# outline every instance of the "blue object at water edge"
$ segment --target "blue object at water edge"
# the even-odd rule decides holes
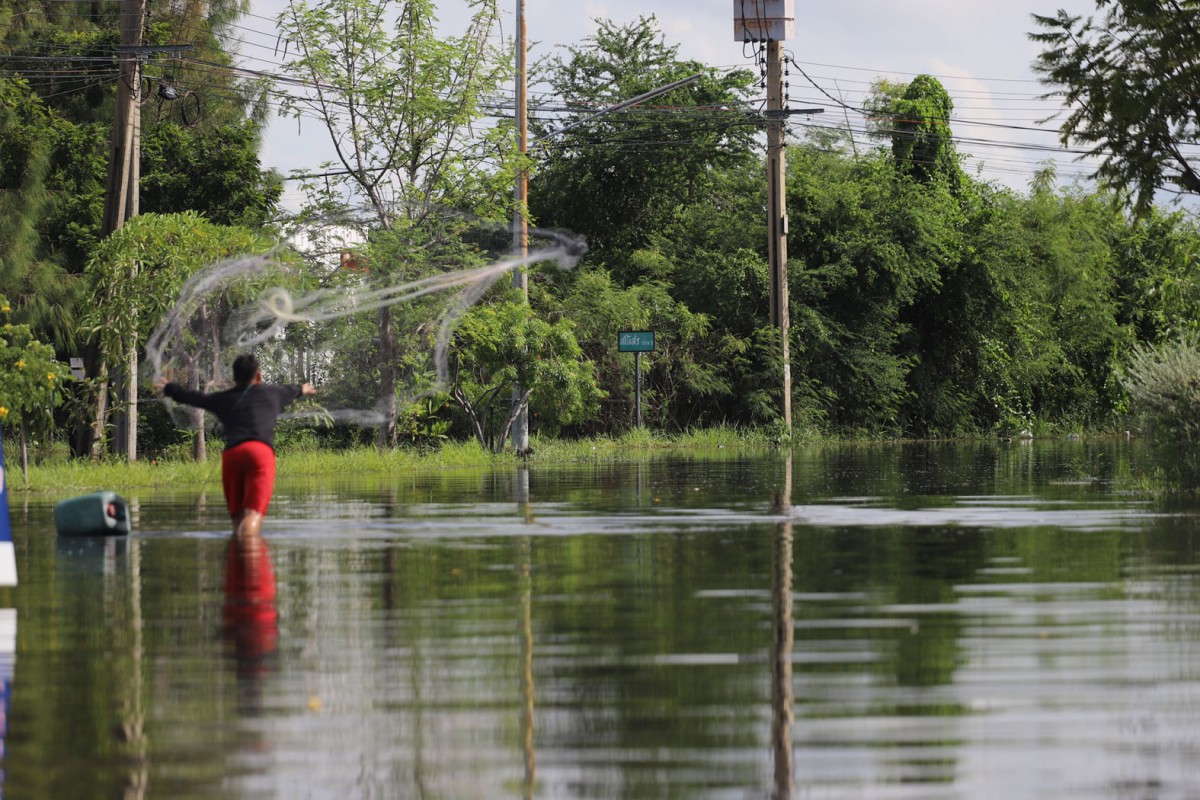
[[[126,501],[113,491],[101,491],[87,495],[60,501],[55,508],[55,523],[60,536],[103,536],[128,534],[132,530]]]
[[[2,433],[0,433],[0,586],[17,586],[17,577],[14,547],[6,486],[6,480]]]

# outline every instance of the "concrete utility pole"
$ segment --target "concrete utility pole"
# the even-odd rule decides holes
[[[516,12],[515,97],[515,113],[518,129],[518,153],[523,162],[528,155],[527,76],[527,30],[525,14],[525,0],[517,0]],[[513,246],[519,259],[528,256],[528,172],[523,163],[517,177],[514,196]],[[513,387],[512,404],[521,404],[511,430],[511,438],[514,451],[520,455],[529,451],[529,424],[528,407],[521,402],[523,392],[522,387],[517,385]],[[522,266],[513,271],[513,286],[521,291],[523,297],[528,303],[528,279],[526,269]]]
[[[785,183],[785,145],[787,109],[783,78],[782,42],[794,36],[794,0],[734,0],[734,39],[742,42],[765,43],[767,92],[768,256],[770,280],[769,319],[779,330],[783,368],[782,383],[782,415],[789,435],[792,430],[789,298],[787,275],[787,221]]]
[[[142,44],[143,23],[146,11],[146,0],[122,0],[116,113],[111,143],[109,172],[102,229],[102,238],[122,228],[126,221],[139,213],[141,72],[141,56],[138,51]],[[119,383],[124,393],[125,410],[118,427],[118,444],[130,462],[137,459],[137,378],[138,358],[137,347],[132,343],[128,349],[126,370]]]
[[[140,177],[137,153],[140,146],[140,101],[141,57],[136,50],[141,47],[143,23],[146,9],[145,0],[122,0],[120,42],[118,49],[119,72],[117,90],[116,113],[111,141],[109,171],[102,230],[103,237],[121,228],[127,219],[138,214],[138,196],[136,179]]]
[[[772,40],[767,43],[767,115],[768,225],[768,255],[770,278],[770,323],[779,328],[781,341],[783,370],[782,381],[782,412],[787,431],[792,432],[790,337],[789,296],[787,273],[787,232],[788,224],[785,188],[785,124],[782,73],[782,46],[780,41]]]

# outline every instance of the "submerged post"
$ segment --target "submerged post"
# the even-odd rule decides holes
[[[0,586],[17,586],[17,576],[14,547],[6,486],[6,476],[3,446],[2,432],[0,432]]]

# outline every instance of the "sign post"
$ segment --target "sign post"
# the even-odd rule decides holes
[[[14,545],[13,541],[6,484],[5,465],[3,451],[2,433],[0,433],[0,586],[17,586],[17,577]]]
[[[641,353],[646,352],[653,352],[655,348],[654,331],[620,331],[618,341],[618,352],[631,352],[635,353],[636,392],[635,396],[636,414],[636,425],[639,430],[642,426],[642,414],[641,391],[642,384],[641,365]]]

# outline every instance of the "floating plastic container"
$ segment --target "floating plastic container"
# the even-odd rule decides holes
[[[108,536],[130,534],[131,526],[127,503],[116,492],[102,491],[91,494],[62,501],[55,506],[55,523],[60,536]]]

